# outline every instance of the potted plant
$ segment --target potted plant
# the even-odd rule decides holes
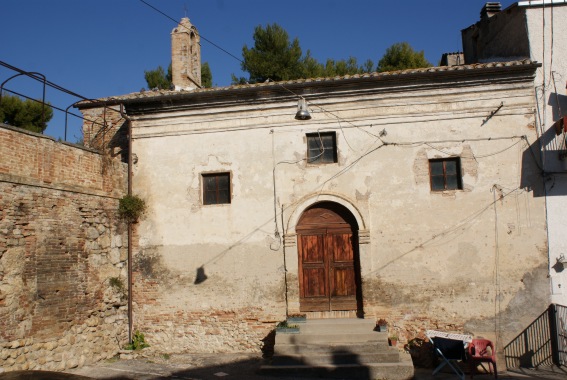
[[[391,346],[395,347],[397,346],[398,336],[395,334],[394,334],[389,337],[389,341]]]
[[[386,320],[381,318],[377,321],[376,326],[377,331],[382,332],[387,332],[387,328],[388,324]]]
[[[287,318],[287,322],[290,323],[302,323],[306,322],[306,314],[299,313],[295,313],[293,314],[289,314]]]
[[[287,320],[280,322],[276,325],[276,333],[277,333],[298,334],[300,329],[298,325],[296,325],[288,324]]]

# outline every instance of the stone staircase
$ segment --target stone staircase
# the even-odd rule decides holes
[[[324,319],[308,320],[304,323],[296,323],[301,328],[299,333],[285,333],[277,331],[276,335],[273,358],[270,364],[262,366],[261,373],[267,375],[276,376],[354,379],[390,379],[394,380],[413,379],[414,371],[411,359],[403,360],[397,348],[388,346],[388,332],[379,332],[373,331],[376,323],[372,320],[349,318],[347,319]]]

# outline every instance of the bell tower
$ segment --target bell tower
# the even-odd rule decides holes
[[[172,52],[172,81],[176,91],[183,90],[193,90],[201,87],[201,64],[200,37],[195,26],[193,26],[188,17],[183,17],[177,27],[173,29],[171,34]]]

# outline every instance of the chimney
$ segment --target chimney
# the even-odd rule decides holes
[[[184,17],[175,29],[171,32],[172,56],[172,82],[176,91],[183,90],[193,90],[201,87],[201,64],[200,41],[200,37],[195,26],[193,26],[188,18]]]
[[[501,11],[501,3],[499,2],[487,2],[483,7],[481,10],[480,15],[481,20],[484,20],[489,18],[493,16]]]

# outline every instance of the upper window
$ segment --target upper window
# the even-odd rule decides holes
[[[323,133],[311,133],[306,135],[307,139],[307,162],[315,164],[337,163],[336,132],[325,132]]]
[[[435,159],[429,161],[431,189],[433,191],[453,190],[462,189],[462,184],[460,164],[460,158],[456,157],[457,158]]]
[[[220,204],[226,204],[231,203],[230,186],[230,173],[212,173],[208,174],[202,174],[203,194],[203,205]]]

